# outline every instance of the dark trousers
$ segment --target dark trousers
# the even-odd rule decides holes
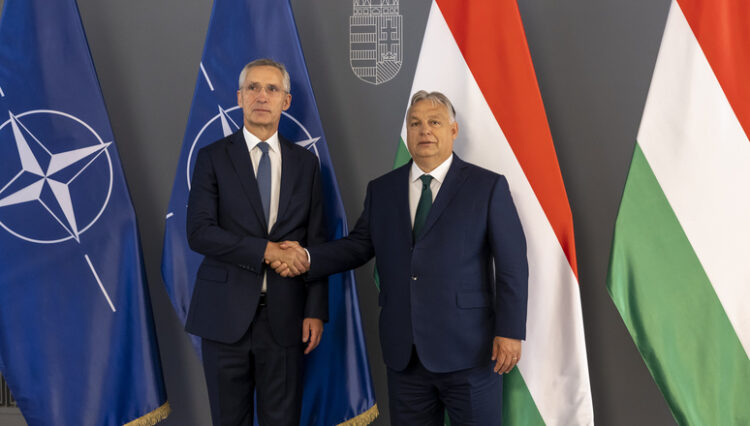
[[[302,397],[303,346],[301,344],[290,347],[279,346],[273,338],[268,320],[268,313],[266,307],[259,307],[256,316],[245,335],[236,343],[229,344],[203,339],[202,344],[203,361],[213,422],[214,426],[252,426],[254,403],[253,393],[257,392],[257,415],[260,425],[299,425]]]
[[[492,371],[493,364],[489,363],[485,366],[445,373],[436,373],[428,371],[421,363],[414,349],[407,369],[400,371],[387,369],[391,425],[396,426],[442,426],[446,408],[453,426],[475,425],[479,426],[502,425],[502,377]]]

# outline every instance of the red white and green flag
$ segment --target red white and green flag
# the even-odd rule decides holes
[[[656,382],[665,397],[677,422],[683,425],[731,425],[750,424],[750,198],[750,82],[750,3],[738,0],[680,0],[672,1],[616,223],[608,280],[609,292]]]
[[[500,0],[489,2],[470,2],[459,0],[436,0],[432,4],[411,92],[422,90],[444,92],[455,105],[460,133],[453,150],[463,159],[506,176],[527,238],[530,274],[527,328],[527,336],[518,368],[505,377],[503,403],[504,425],[593,425],[593,414],[586,356],[571,212],[568,202],[518,9],[515,0]],[[396,162],[399,166],[410,158],[404,143],[406,131],[404,126]]]

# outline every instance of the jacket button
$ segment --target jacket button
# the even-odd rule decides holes
[[[412,275],[410,278],[414,281],[418,280],[418,277],[416,275]]]

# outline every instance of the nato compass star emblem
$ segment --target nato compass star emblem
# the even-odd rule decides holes
[[[86,123],[74,116],[61,111],[41,109],[16,114],[8,110],[8,119],[0,125],[0,153],[5,167],[0,171],[0,226],[13,236],[27,242],[41,244],[53,244],[71,240],[81,243],[81,235],[95,223],[106,208],[112,191],[113,173],[111,158],[107,150],[112,142],[106,142]],[[84,257],[109,305],[114,313],[115,309],[89,257],[86,253]]]
[[[9,119],[0,126],[0,134],[6,141],[5,132],[11,133],[20,164],[20,169],[0,190],[0,209],[29,203],[34,204],[49,216],[59,227],[58,232],[49,232],[51,226],[35,224],[27,229],[15,230],[1,220],[0,225],[16,237],[32,242],[41,243],[55,243],[71,239],[80,242],[80,235],[92,225],[95,219],[86,224],[79,224],[71,195],[71,187],[86,169],[90,167],[99,156],[105,153],[111,142],[103,142],[86,124],[74,117],[57,111],[45,110],[29,111],[18,116],[9,111]],[[54,153],[18,118],[31,114],[51,114],[71,119],[88,128],[100,142]],[[24,215],[24,222],[28,222],[29,215]],[[29,211],[32,216],[40,216]],[[48,234],[43,236],[38,233]],[[23,227],[21,223],[16,224]]]

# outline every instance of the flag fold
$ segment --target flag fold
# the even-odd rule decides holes
[[[100,88],[75,0],[6,0],[0,22],[0,235],[0,368],[28,425],[152,425],[168,416],[169,412],[134,213]]]
[[[432,3],[411,91],[423,90],[444,92],[455,105],[460,133],[454,144],[454,151],[465,160],[504,175],[507,179],[527,238],[529,269],[529,290],[527,328],[527,339],[523,344],[523,355],[518,367],[504,378],[503,416],[505,425],[593,425],[593,411],[586,355],[573,230],[572,217],[516,1],[502,0],[491,2],[468,2],[457,0],[437,0]],[[409,157],[404,143],[406,136],[405,119],[395,165],[405,164]]]
[[[744,81],[750,61],[746,46],[750,35],[748,7],[742,2],[727,0],[678,0],[672,2],[639,129],[634,152],[616,222],[607,283],[608,290],[646,364],[678,423],[688,425],[750,424],[750,357],[750,310],[746,309],[750,293],[750,251],[746,242],[750,239],[750,198],[744,195],[750,185],[750,107],[750,87]]]
[[[287,139],[315,153],[320,161],[328,239],[339,239],[348,232],[346,219],[301,47],[289,0],[215,0],[213,8],[185,134],[166,219],[162,272],[167,290],[178,315],[184,324],[190,304],[195,276],[202,257],[189,249],[185,233],[186,207],[195,157],[199,149],[241,128],[243,124],[242,111],[237,103],[238,76],[245,64],[254,59],[267,57],[283,63],[290,73],[292,101],[290,109],[283,113],[279,130]],[[306,357],[301,425],[369,424],[377,415],[363,334],[353,272],[349,272],[329,277],[329,317],[320,346]],[[193,336],[195,346],[199,348],[198,338]]]

